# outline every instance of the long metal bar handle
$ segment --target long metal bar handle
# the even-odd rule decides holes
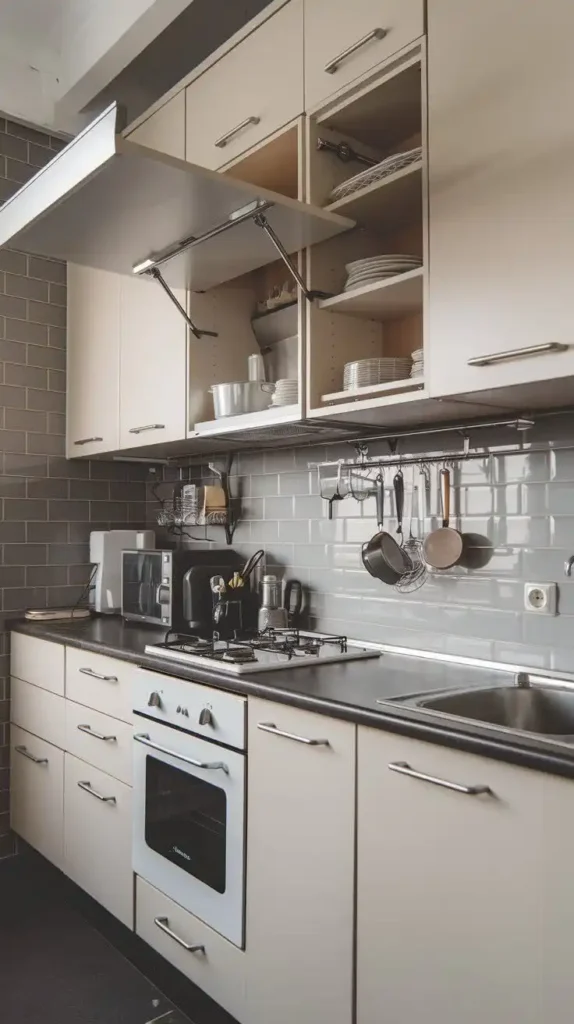
[[[215,141],[215,146],[219,148],[224,148],[233,137],[247,127],[251,125],[259,125],[261,118],[253,115],[248,117],[236,126]]]
[[[15,749],[18,753],[30,760],[34,763],[42,765],[44,764],[48,764],[48,758],[39,758],[29,752],[25,746],[16,746]]]
[[[469,786],[460,784],[446,780],[415,770],[406,762],[391,762],[387,765],[391,771],[435,785],[466,795],[476,796],[477,795],[493,795],[491,788],[486,785],[473,785]]]
[[[205,946],[200,944],[196,945],[192,945],[188,943],[169,928],[169,918],[164,916],[154,918],[154,923],[158,928],[172,939],[179,945],[188,952],[206,954]]]
[[[166,748],[153,742],[150,738],[148,734],[134,734],[134,740],[139,743],[150,748],[173,757],[183,762],[202,769],[209,770],[221,770],[229,775],[229,768],[224,762],[204,762],[188,757],[168,748]]]
[[[95,672],[94,670],[82,666],[79,670],[80,673],[99,680],[107,682],[112,682],[117,683],[119,679],[115,676],[109,676]]]
[[[73,442],[75,446],[82,446],[91,443],[101,443],[104,439],[101,437],[88,437],[90,438],[80,439]]]
[[[117,737],[114,735],[105,735],[94,730],[90,726],[86,724],[81,724],[77,726],[77,730],[83,733],[85,733],[99,740],[107,742],[117,742]]]
[[[329,74],[334,74],[342,63],[349,57],[368,43],[374,40],[382,40],[388,34],[388,30],[377,27],[349,47],[325,65],[324,71]]]
[[[132,434],[139,434],[144,432],[165,429],[165,424],[159,424],[150,424],[137,427],[130,428],[128,432]]]
[[[303,737],[286,731],[279,730],[274,723],[258,723],[257,727],[259,730],[311,746],[330,746],[328,739],[319,739]]]
[[[117,801],[115,796],[104,796],[94,789],[88,781],[79,781],[77,784],[79,788],[83,790],[100,801],[112,804],[116,804]]]
[[[569,347],[567,344],[556,342],[550,342],[526,347],[504,351],[490,355],[478,356],[468,360],[467,365],[480,367],[532,356],[566,351]]]

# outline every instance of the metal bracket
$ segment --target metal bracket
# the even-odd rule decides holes
[[[218,332],[203,330],[197,327],[175,295],[166,281],[158,267],[153,267],[144,272],[154,278],[159,283],[185,320],[193,334],[198,339],[205,337],[219,337]]]
[[[266,233],[302,292],[306,299],[311,302],[315,299],[331,298],[333,294],[320,291],[312,291],[308,289],[294,262],[274,230],[269,223],[264,212],[258,212],[254,217],[254,223]]]
[[[342,162],[346,163],[353,161],[360,163],[368,167],[376,165],[378,161],[375,159],[359,153],[346,143],[342,142],[338,143],[319,137],[316,146],[317,150],[321,151],[325,150],[332,153]]]

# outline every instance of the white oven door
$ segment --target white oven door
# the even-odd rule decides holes
[[[134,741],[134,827],[133,866],[136,873],[238,946],[244,946],[245,769],[245,756],[152,721],[136,718]]]

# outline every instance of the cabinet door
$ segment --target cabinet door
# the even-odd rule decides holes
[[[187,376],[187,326],[181,314],[173,305],[156,282],[124,277],[121,287],[120,400],[120,448],[130,448],[162,442],[184,439],[186,434]],[[185,291],[175,292],[185,309],[186,301]]]
[[[116,719],[87,708],[70,700],[65,700],[65,749],[76,757],[98,768],[128,785],[132,785],[133,730],[131,726]]]
[[[574,5],[567,0],[551,0],[546,4],[525,4],[518,0],[483,0],[469,5],[453,0],[434,0],[428,6],[430,230],[430,389],[433,397],[553,379],[574,373],[574,338],[570,260],[574,245],[574,138],[570,129],[574,74],[570,45],[574,30]],[[478,366],[473,360],[495,356],[493,362]],[[562,351],[551,348],[557,343],[571,347]]]
[[[64,695],[64,682],[65,648],[63,644],[54,643],[23,634],[12,632],[11,637],[11,674],[22,680],[62,696]]]
[[[566,928],[571,927],[573,905],[564,871],[555,883],[553,862],[567,864],[572,851],[572,828],[562,803],[563,821],[543,793],[550,777],[488,759],[361,727],[358,740],[357,963],[358,1024],[380,1024],[381,1019],[403,1024],[506,1024],[510,1021],[537,1024],[546,1019],[565,1024],[571,1018],[572,980],[561,947]],[[487,785],[491,793],[473,795],[391,770],[393,765],[408,766],[416,772],[465,787]],[[550,780],[568,789],[571,801],[574,783]],[[561,926],[555,933],[558,914]]]
[[[352,4],[345,0],[305,0],[305,109],[311,110],[411,42],[424,34],[424,0],[356,0]],[[378,30],[384,30],[386,34],[381,38]]]
[[[85,456],[115,450],[119,447],[119,352],[120,330],[120,290],[121,276],[110,272],[68,263],[67,391],[67,457]]]
[[[249,965],[248,999],[250,1024],[315,1024],[319,1020],[335,1024],[350,1024],[352,1017],[355,761],[355,727],[348,723],[257,699],[248,700],[249,746],[246,949]]]
[[[46,858],[61,868],[63,859],[63,773],[64,755],[62,751],[12,724],[11,735],[10,816],[12,829]]]
[[[11,681],[11,721],[26,731],[44,739],[61,749],[65,748],[65,708],[66,702],[64,698],[12,676]]]
[[[131,812],[131,787],[66,753],[64,779],[64,870],[74,881],[127,926],[133,927],[134,892],[131,851],[132,817]]]
[[[185,91],[184,89],[153,114],[132,132],[127,132],[131,141],[181,159],[185,159]]]
[[[66,657],[66,697],[77,703],[128,723],[132,723],[132,711],[133,707],[132,688],[140,670],[133,665],[120,660],[78,649],[68,647]]]
[[[216,170],[300,115],[304,108],[303,85],[303,23],[302,0],[293,0],[232,50],[188,87],[186,91],[186,160]]]

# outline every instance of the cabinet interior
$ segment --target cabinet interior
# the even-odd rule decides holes
[[[354,230],[308,250],[308,287],[328,294],[308,311],[308,389],[310,408],[324,414],[339,411],[341,402],[384,401],[384,397],[423,388],[423,379],[397,381],[351,392],[342,392],[345,362],[368,357],[407,357],[423,346],[422,310],[423,300],[423,268],[344,292],[348,272],[345,265],[357,260],[394,252],[415,255],[423,262],[426,244],[423,214],[423,165],[424,161],[421,53],[417,52],[353,95],[351,99],[324,112],[308,123],[308,192],[310,201],[354,218],[358,226]],[[331,148],[342,143],[353,153],[377,162],[423,145],[422,156],[404,168],[333,201],[332,189],[367,168],[367,164],[353,158],[342,160]]]

